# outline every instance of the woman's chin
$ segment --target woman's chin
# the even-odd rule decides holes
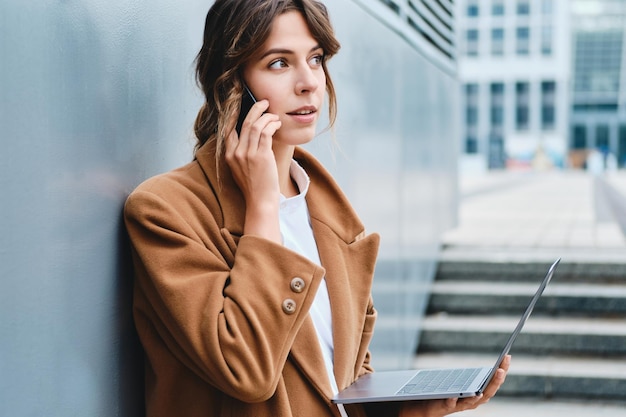
[[[316,135],[316,131],[315,126],[310,127],[294,129],[285,130],[284,132],[282,128],[274,135],[274,143],[278,143],[286,145],[290,145],[294,146],[303,145],[311,142]]]

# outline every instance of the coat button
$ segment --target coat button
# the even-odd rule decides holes
[[[304,280],[300,277],[296,277],[291,280],[290,286],[292,291],[296,293],[300,293],[303,292],[306,285]]]
[[[282,306],[283,312],[289,315],[294,314],[296,311],[296,303],[294,300],[290,299],[285,299],[282,304]]]

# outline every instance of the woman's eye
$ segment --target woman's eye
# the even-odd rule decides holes
[[[321,65],[323,63],[324,57],[323,55],[315,55],[317,56],[313,56],[310,61],[312,65],[317,66]]]
[[[283,68],[287,66],[285,61],[281,59],[279,59],[270,63],[269,66],[270,69],[279,69]]]

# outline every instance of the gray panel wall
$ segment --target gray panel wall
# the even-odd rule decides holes
[[[375,281],[374,298],[379,314],[372,346],[374,366],[378,369],[409,368],[419,339],[418,328],[426,306],[429,286],[434,276],[441,232],[452,226],[456,218],[456,174],[458,87],[454,76],[443,70],[406,42],[378,18],[349,2],[333,1],[328,3],[342,49],[330,64],[339,99],[339,117],[335,134],[335,147],[330,134],[320,137],[310,146],[315,153],[336,176],[353,203],[369,231],[381,233],[381,246]]]
[[[7,1],[0,3],[0,187],[3,196],[0,205],[0,378],[0,416],[136,416],[142,414],[141,359],[131,320],[131,280],[128,249],[121,221],[121,209],[126,196],[141,180],[186,162],[191,158],[193,121],[201,99],[193,80],[193,58],[200,45],[204,17],[210,2],[120,1],[46,1],[32,2]],[[321,136],[311,148],[328,164],[355,203],[369,230],[383,233],[380,270],[377,276],[382,311],[389,303],[391,313],[407,318],[423,307],[425,288],[432,276],[439,232],[452,222],[454,210],[454,148],[449,119],[452,80],[348,0],[332,0],[331,11],[344,49],[332,64],[342,112],[335,135],[344,152],[329,152],[329,135]],[[380,351],[397,349],[409,356],[416,337],[416,322],[410,317],[408,331],[393,330],[394,346],[380,345]],[[405,296],[399,303],[394,291],[400,289]],[[407,297],[407,288],[414,288],[413,296]]]

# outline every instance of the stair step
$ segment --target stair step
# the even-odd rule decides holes
[[[558,376],[580,377],[593,378],[626,379],[626,360],[622,358],[614,358],[608,359],[573,356],[533,356],[521,355],[512,355],[512,363],[508,374]],[[417,369],[457,367],[472,367],[493,366],[498,358],[497,354],[435,353],[417,355],[412,365]]]
[[[626,327],[623,319],[550,318],[538,317],[531,317],[513,346],[511,353],[556,354],[608,355],[612,356],[626,355]],[[454,351],[499,352],[516,325],[519,317],[450,316],[445,314],[426,317],[421,324],[419,352]]]
[[[492,366],[550,265],[557,256],[562,259],[553,279],[538,302],[533,313],[512,348],[513,363],[506,382],[497,395],[504,396],[579,399],[586,401],[626,401],[626,257],[622,251],[608,250],[588,256],[581,250],[572,249],[501,251],[485,248],[451,247],[443,251],[430,294],[426,317],[418,323],[420,331],[415,367]]]
[[[504,260],[500,262],[473,260],[454,260],[448,259],[441,262],[437,268],[436,281],[497,281],[520,282],[534,282],[539,283],[545,274],[551,262],[525,261],[520,262],[508,260]],[[621,255],[625,258],[623,262],[589,262],[581,263],[574,261],[562,260],[553,278],[554,283],[560,282],[607,283],[626,284],[626,256]]]
[[[505,383],[497,395],[533,396],[571,398],[626,400],[626,361],[622,358],[611,359],[585,358],[570,356],[565,357],[513,355],[511,366]],[[493,366],[498,355],[456,354],[419,354],[412,365],[417,369],[432,368]]]
[[[434,313],[445,312],[456,314],[498,314],[523,312],[531,297],[537,289],[537,284],[494,282],[441,281],[434,284],[431,290],[431,295],[428,310],[430,314]],[[547,288],[535,307],[534,315],[567,315],[595,316],[601,315],[626,316],[626,287],[609,284],[605,285],[576,283],[564,284],[552,283]]]

